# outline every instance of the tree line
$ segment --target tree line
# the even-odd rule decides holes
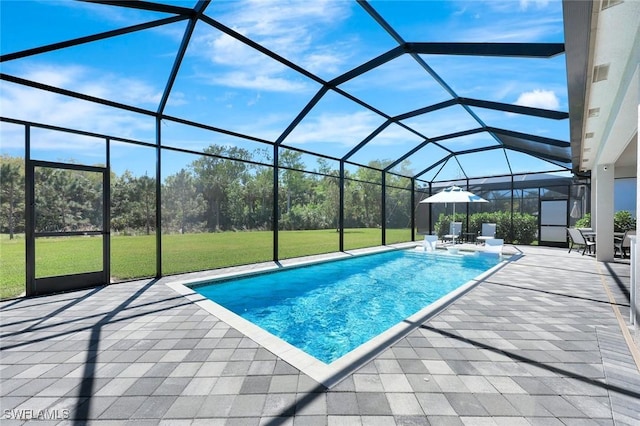
[[[207,232],[272,229],[273,205],[273,168],[250,162],[254,155],[265,155],[236,147],[211,145],[196,159],[177,172],[165,178],[161,184],[161,209],[163,233]],[[325,159],[318,159],[314,173],[300,171],[306,167],[301,153],[284,149],[280,155],[278,199],[280,229],[289,230],[338,228],[339,214],[340,178]],[[85,231],[99,229],[102,222],[101,174],[75,170],[37,167],[35,171],[35,210],[36,232]],[[110,211],[112,232],[130,234],[150,234],[156,232],[156,176],[138,176],[128,170],[119,175],[112,172],[110,176]],[[348,228],[380,227],[382,218],[382,192],[380,182],[382,162],[375,161],[369,164],[373,168],[359,167],[356,172],[345,171],[344,206],[344,226]],[[1,155],[0,160],[0,232],[12,236],[25,232],[25,175],[23,158]],[[386,209],[387,226],[391,228],[406,228],[411,226],[410,189],[405,189],[408,179],[387,174]]]

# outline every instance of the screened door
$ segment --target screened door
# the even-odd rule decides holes
[[[109,283],[109,261],[108,174],[106,168],[39,161],[30,161],[27,168],[28,207],[27,212],[27,295],[37,295],[90,287]]]

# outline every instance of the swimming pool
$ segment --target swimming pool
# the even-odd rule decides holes
[[[395,250],[381,253],[287,269],[245,277],[202,283],[191,286],[193,290],[323,362],[329,364],[465,284],[470,280],[498,264],[501,259],[497,256],[467,255],[459,256],[424,253],[411,250]]]

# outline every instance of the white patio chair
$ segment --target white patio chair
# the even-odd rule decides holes
[[[483,223],[482,225],[481,234],[477,237],[477,241],[480,242],[485,243],[488,239],[492,239],[495,238],[497,224],[495,223]]]
[[[436,235],[425,235],[424,237],[423,250],[427,252],[435,252],[437,247],[438,236]]]
[[[456,241],[456,239],[460,238],[462,230],[462,222],[450,222],[450,227],[449,234],[443,235],[442,240],[444,241],[451,240],[454,245]]]
[[[504,246],[504,240],[502,239],[492,238],[490,239],[486,239],[485,242],[484,251],[490,253],[495,253],[502,254],[503,244]]]

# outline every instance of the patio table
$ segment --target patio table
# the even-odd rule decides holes
[[[595,231],[582,231],[583,236],[587,239],[592,240],[590,241],[595,241],[596,233]],[[614,238],[619,237],[623,237],[625,233],[623,232],[613,232]]]

